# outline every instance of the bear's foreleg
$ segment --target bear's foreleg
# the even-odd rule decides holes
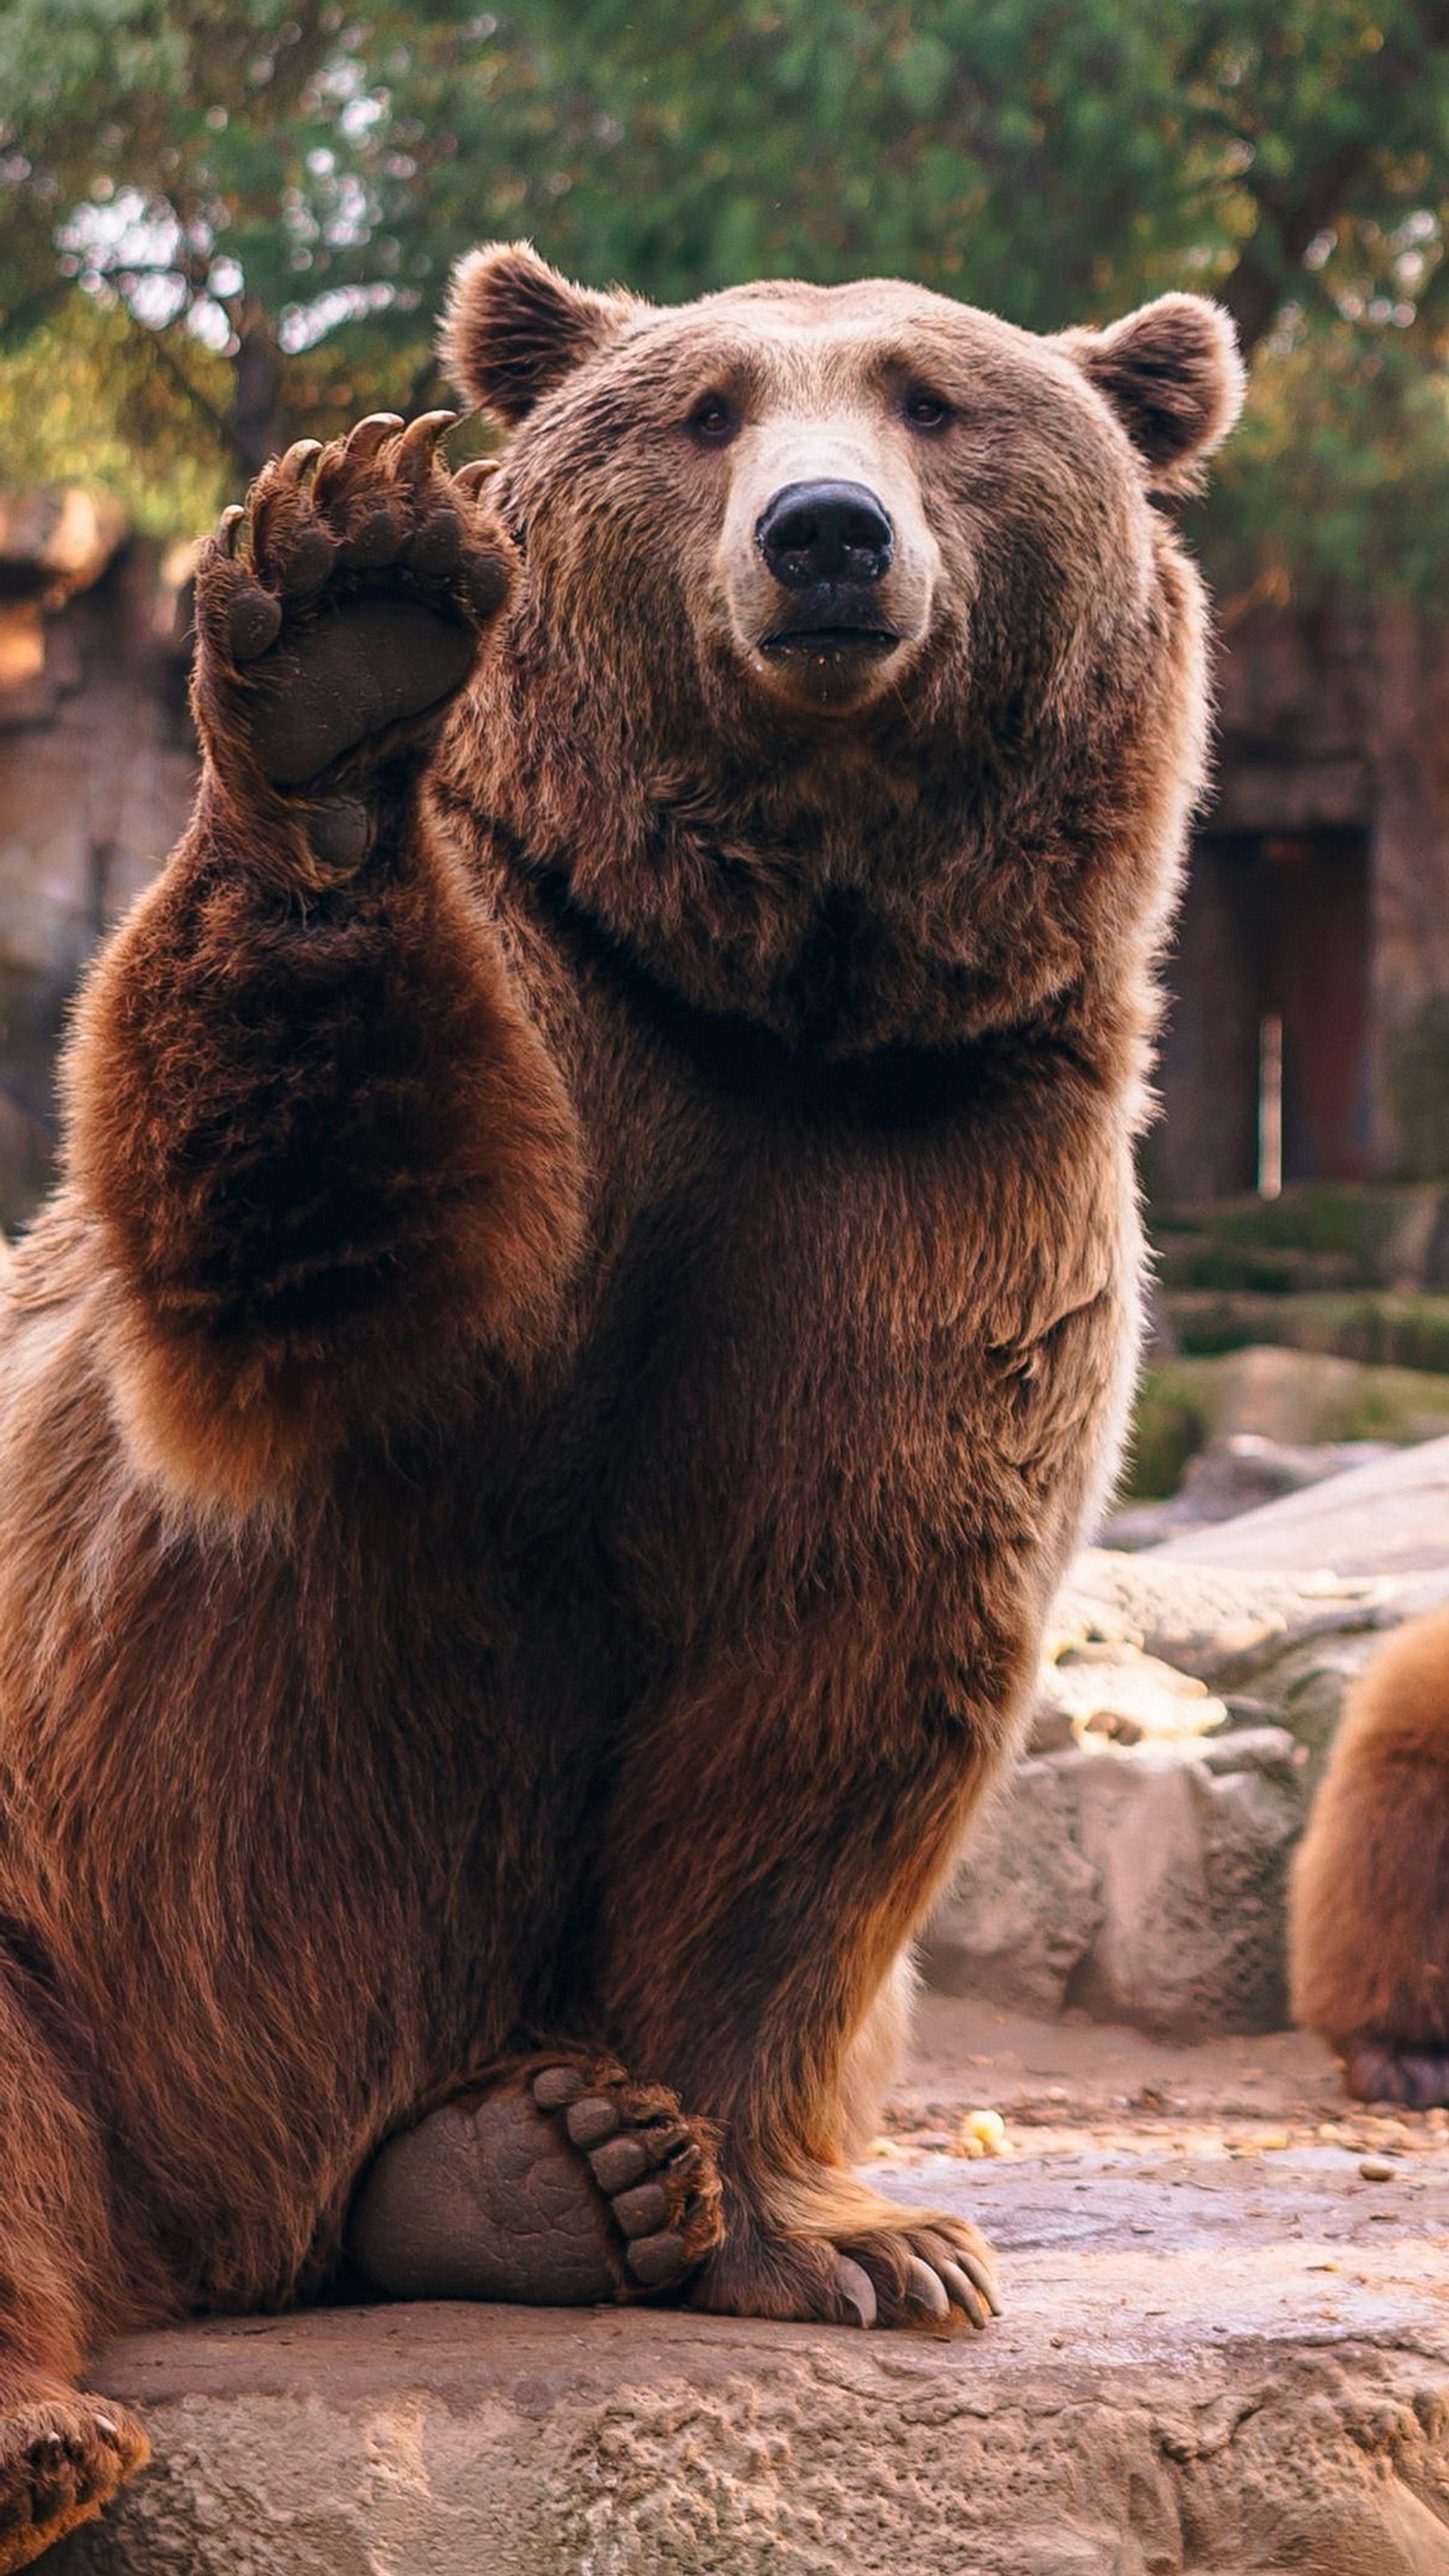
[[[870,1681],[820,1637],[803,1634],[770,1679],[738,1676],[661,1714],[632,1748],[619,1784],[604,1854],[607,1924],[601,1997],[622,2054],[720,2129],[724,2238],[689,2292],[693,2303],[727,2313],[949,2330],[965,2321],[984,2327],[996,2304],[988,2248],[963,2220],[886,2202],[852,2173],[852,2058],[897,1973],[900,1954],[955,1854],[965,1820],[995,1762],[1002,1730],[989,1713],[958,1709],[941,1694]]]
[[[579,1226],[578,1139],[564,1084],[520,1001],[463,865],[424,810],[423,782],[439,728],[509,587],[505,545],[465,476],[449,479],[435,462],[440,416],[411,426],[379,418],[325,451],[307,444],[271,466],[209,547],[198,577],[196,702],[206,765],[190,832],[89,982],[68,1067],[70,1169],[108,1242],[119,1284],[113,1362],[121,1417],[153,1465],[187,1490],[243,1501],[268,1492],[353,1428],[446,1402],[482,1348],[525,1353],[541,1336]]]

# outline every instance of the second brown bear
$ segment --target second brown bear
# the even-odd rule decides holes
[[[1293,2017],[1325,2038],[1341,2058],[1347,2090],[1360,2099],[1394,2101],[1416,2109],[1449,2102],[1449,1610],[1409,1622],[1380,1648],[1350,1694],[1294,1870],[1290,1912],[1290,1965]]]

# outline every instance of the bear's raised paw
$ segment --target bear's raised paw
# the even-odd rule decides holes
[[[371,2283],[391,2295],[410,2298],[460,2297],[568,2306],[672,2292],[686,2282],[721,2235],[720,2190],[709,2127],[685,2118],[671,2092],[634,2084],[611,2062],[580,2057],[532,2060],[502,2071],[486,2088],[461,2093],[384,2147],[355,2202],[348,2233],[350,2254]]]
[[[406,424],[395,414],[374,414],[332,444],[302,440],[265,468],[242,505],[226,510],[197,575],[197,703],[208,750],[219,768],[252,768],[271,789],[293,791],[346,782],[408,743],[428,739],[471,671],[481,630],[502,608],[511,582],[508,543],[480,494],[489,467],[475,463],[450,476],[438,460],[438,443],[457,416],[436,411]]]

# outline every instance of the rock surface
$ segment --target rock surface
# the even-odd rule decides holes
[[[1025,1761],[973,1836],[968,1863],[934,1915],[920,1953],[926,1982],[942,1993],[981,1996],[1010,2009],[1047,2016],[1062,2008],[1069,1979],[1092,1945],[1104,1918],[1099,1872],[1083,1851],[1074,1781],[1057,1756]]]
[[[967,2007],[934,2004],[899,2135],[883,2141],[872,2174],[908,2199],[968,2207],[997,2241],[1010,2308],[988,2335],[956,2344],[664,2315],[425,2306],[203,2324],[122,2343],[100,2359],[95,2383],[143,2407],[157,2463],[110,2515],[53,2554],[55,2576],[667,2576],[1352,2576],[1449,2576],[1449,2136],[1431,2120],[1339,2119],[1327,2058],[1298,2038],[1202,2052],[1213,2078],[1195,2081],[1196,2056],[1101,2031],[1044,2033]],[[1002,2102],[1015,2155],[965,2164],[922,2120],[953,2120],[972,2088]],[[1379,2145],[1390,2182],[1361,2178],[1364,2139]]]
[[[1215,1552],[1207,1563],[1184,1542],[1138,1555],[1089,1548],[1077,1558],[1053,1606],[1047,1647],[1057,1657],[1079,1641],[1128,1642],[1223,1693],[1241,1690],[1283,1651],[1326,1636],[1375,1633],[1401,1616],[1402,1584],[1333,1570],[1331,1560],[1315,1560],[1309,1568],[1264,1566],[1249,1541],[1235,1557]],[[1202,1547],[1226,1533],[1197,1534]],[[1294,1497],[1295,1506],[1315,1497]]]
[[[1078,1753],[1077,1797],[1082,1849],[1098,1877],[1104,1918],[1069,1993],[1096,2017],[1190,2039],[1220,2032],[1278,2030],[1287,2019],[1284,1929],[1288,1862],[1305,1820],[1306,1802],[1292,1738],[1279,1728],[1247,1730],[1138,1760]]]
[[[1336,1573],[1313,1545],[1285,1567],[1252,1534],[1291,1506],[1281,1504],[1213,1534],[1237,1542],[1226,1563],[1202,1563],[1182,1545],[1135,1554],[1085,1550],[1054,1605],[1029,1756],[973,1840],[926,1933],[922,1966],[932,1987],[1045,2014],[1078,2004],[1096,2016],[1183,2037],[1279,2027],[1286,2015],[1285,1904],[1288,1865],[1348,1687],[1390,1625],[1449,1591],[1449,1510],[1437,1570]],[[1449,1441],[1363,1469],[1294,1500],[1295,1509],[1392,1470],[1384,1514],[1432,1515],[1425,1496],[1449,1502]]]
[[[1224,2032],[1278,2029],[1286,2018],[1284,1920],[1287,1865],[1307,1813],[1302,1770],[1292,1736],[1266,1727],[1124,1750],[1110,1743],[1050,1753],[1025,1762],[968,1853],[953,1888],[934,1916],[921,1951],[924,1974],[933,1988],[1043,2013],[1078,2004],[1097,2018],[1188,2039]]]
[[[1449,1438],[1442,1438],[1393,1454],[1213,1528],[1190,1531],[1169,1541],[1159,1556],[1173,1561],[1295,1574],[1330,1566],[1343,1575],[1387,1576],[1438,1575],[1449,1592]]]
[[[1449,1594],[1449,1548],[1434,1571],[1339,1571],[1305,1547],[1303,1566],[1275,1566],[1272,1547],[1259,1548],[1253,1532],[1269,1515],[1262,1512],[1227,1526],[1242,1537],[1235,1556],[1198,1555],[1225,1532],[1196,1533],[1192,1554],[1186,1541],[1134,1555],[1092,1549],[1079,1556],[1053,1611],[1053,1647],[1075,1637],[1130,1641],[1222,1696],[1236,1721],[1285,1725],[1310,1756],[1310,1785],[1332,1738],[1347,1687],[1389,1628]],[[1313,1502],[1311,1493],[1269,1508],[1273,1514]],[[1332,1490],[1376,1469],[1335,1480]]]
[[[1397,1436],[1404,1436],[1403,1416],[1421,1390],[1433,1397],[1443,1394],[1440,1382],[1405,1372],[1388,1371],[1328,1354],[1308,1353],[1277,1345],[1261,1344],[1186,1365],[1195,1371],[1211,1433],[1215,1436],[1252,1433],[1289,1447],[1333,1443],[1358,1435],[1343,1426],[1360,1421],[1365,1411],[1399,1418]]]
[[[1128,1743],[1197,1737],[1223,1725],[1229,1715],[1225,1702],[1209,1693],[1205,1683],[1139,1648],[1128,1638],[1067,1644],[1042,1670],[1033,1730],[1033,1745],[1040,1751],[1090,1737]]]
[[[1110,1514],[1102,1533],[1104,1543],[1115,1549],[1137,1550],[1162,1544],[1180,1533],[1220,1523],[1395,1453],[1388,1443],[1361,1441],[1312,1444],[1286,1443],[1249,1431],[1214,1436],[1187,1465],[1178,1492],[1168,1500],[1141,1504]]]

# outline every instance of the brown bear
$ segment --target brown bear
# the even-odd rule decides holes
[[[1421,2108],[1449,2103],[1449,1610],[1408,1622],[1379,1649],[1351,1691],[1294,1868],[1290,1904],[1290,1976],[1294,2019],[1323,2036],[1340,2058],[1349,2094]]]
[[[103,2499],[144,2454],[139,2427],[74,2384],[97,2337],[140,2320],[297,2301],[338,2281],[349,2201],[378,2146],[417,2126],[423,2172],[481,2196],[482,2283],[533,2296],[680,2295],[711,2311],[896,2326],[986,2322],[991,2284],[974,2230],[880,2200],[848,2165],[910,1940],[1015,1740],[1048,1597],[1112,1470],[1132,1373],[1140,1261],[1131,1164],[1155,1008],[1152,972],[1203,762],[1200,586],[1156,497],[1189,487],[1240,398],[1230,327],[1208,303],[1168,296],[1112,329],[1041,338],[906,284],[752,286],[673,311],[573,288],[517,245],[477,254],[459,274],[446,342],[461,389],[514,431],[501,472],[442,471],[439,415],[291,449],[226,518],[199,572],[196,704],[205,768],[189,833],[90,975],[68,1051],[65,1184],[19,1251],[3,1304],[0,2387],[0,2568],[20,2565]],[[400,2219],[375,2207],[358,2249],[386,2269]]]

